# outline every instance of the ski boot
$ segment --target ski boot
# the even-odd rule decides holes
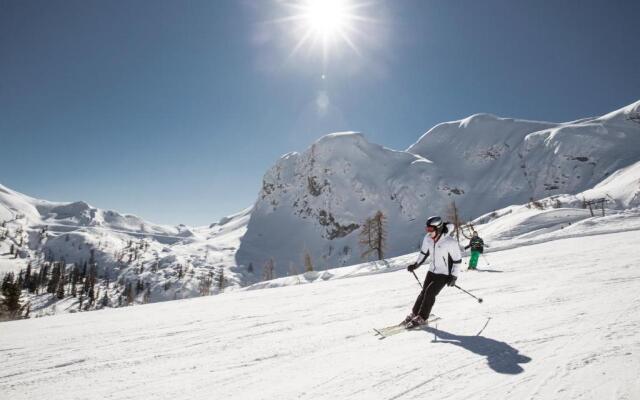
[[[406,329],[410,329],[415,328],[426,325],[427,321],[419,315],[418,315],[413,318],[405,325]]]
[[[415,316],[415,314],[413,312],[411,313],[405,317],[405,319],[398,325],[402,326],[406,326]]]

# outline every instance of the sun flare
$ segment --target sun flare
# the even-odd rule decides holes
[[[304,16],[309,27],[315,33],[325,37],[330,36],[341,32],[345,29],[349,19],[349,14],[344,0],[308,0],[306,13]]]
[[[330,48],[343,44],[348,45],[354,52],[359,53],[353,38],[362,34],[359,29],[367,22],[372,21],[360,13],[367,4],[360,0],[293,0],[284,3],[289,10],[289,16],[277,21],[287,25],[296,42],[292,54],[296,52],[304,46],[315,47],[321,47],[323,56],[326,60]]]

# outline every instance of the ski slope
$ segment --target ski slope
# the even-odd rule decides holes
[[[635,221],[623,231],[562,238],[491,252],[481,259],[481,272],[463,272],[458,284],[484,298],[482,305],[454,288],[445,288],[438,298],[433,312],[442,317],[435,327],[378,340],[371,328],[393,324],[405,316],[419,291],[415,279],[401,268],[411,256],[404,256],[370,268],[368,274],[346,279],[317,279],[311,284],[284,286],[270,289],[235,291],[216,296],[10,322],[0,324],[0,397],[8,399],[141,399],[390,399],[640,399],[640,270],[635,252],[640,246],[640,232]],[[417,271],[424,277],[425,267]]]

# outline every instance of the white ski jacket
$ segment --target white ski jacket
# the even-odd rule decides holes
[[[419,266],[430,256],[429,271],[436,274],[453,275],[457,277],[460,269],[462,258],[459,246],[456,240],[450,236],[446,235],[441,236],[435,243],[428,233],[423,240],[420,253],[416,264]]]

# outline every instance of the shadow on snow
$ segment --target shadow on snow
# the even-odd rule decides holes
[[[433,333],[435,337],[432,343],[447,343],[455,345],[477,354],[487,357],[487,362],[490,368],[499,373],[506,374],[518,374],[524,371],[520,364],[528,363],[532,359],[522,354],[516,349],[504,342],[477,335],[467,336],[461,335],[457,335],[430,327],[426,327],[425,331]]]

